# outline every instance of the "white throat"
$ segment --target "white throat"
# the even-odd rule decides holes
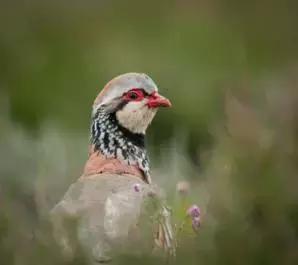
[[[131,102],[126,105],[120,110],[116,112],[116,116],[119,123],[124,127],[134,133],[140,133],[145,134],[146,130],[155,116],[157,109],[149,109],[146,104],[148,102],[144,101],[141,101],[137,102]]]

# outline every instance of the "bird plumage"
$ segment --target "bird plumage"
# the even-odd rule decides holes
[[[116,117],[115,113],[106,113],[104,108],[98,108],[96,113],[92,116],[91,135],[91,143],[94,147],[92,151],[95,152],[99,152],[104,155],[107,159],[114,158],[119,160],[129,165],[136,166],[142,171],[147,182],[150,182],[149,165],[149,159],[145,147],[145,135],[141,133],[133,133],[129,130],[122,126],[118,121]]]
[[[64,248],[68,248],[67,237],[63,232],[63,220],[65,216],[72,216],[78,218],[78,224],[79,238],[84,247],[93,259],[100,262],[108,260],[107,256],[110,251],[120,246],[126,246],[143,238],[142,234],[147,234],[141,228],[142,216],[146,216],[143,220],[156,230],[155,235],[151,235],[151,240],[143,240],[143,242],[154,242],[169,253],[175,253],[175,242],[170,219],[170,212],[166,206],[164,200],[158,187],[151,183],[149,161],[145,145],[145,136],[146,130],[154,117],[158,107],[170,107],[170,101],[158,94],[157,85],[146,74],[128,73],[115,78],[108,83],[96,98],[92,109],[89,157],[86,163],[83,174],[78,181],[71,185],[61,201],[52,209],[52,215],[58,236]],[[154,205],[153,212],[148,210],[147,204]],[[138,185],[138,189],[134,189],[134,185]]]

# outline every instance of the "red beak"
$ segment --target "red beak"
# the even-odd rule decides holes
[[[172,105],[170,101],[166,98],[162,96],[156,92],[155,92],[149,96],[149,99],[147,104],[149,108],[167,107],[171,107]]]

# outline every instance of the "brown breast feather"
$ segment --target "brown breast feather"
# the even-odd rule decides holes
[[[100,176],[100,174],[105,173],[118,174],[122,175],[123,174],[127,174],[135,176],[144,179],[144,176],[142,171],[136,166],[132,165],[128,165],[121,161],[115,158],[107,158],[102,154],[98,151],[94,151],[94,147],[92,145],[89,150],[89,158],[86,163],[84,169],[83,175],[79,178],[83,178],[90,177],[96,175]]]

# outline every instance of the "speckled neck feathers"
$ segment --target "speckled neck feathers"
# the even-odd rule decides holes
[[[91,143],[94,147],[94,152],[98,151],[102,154],[107,158],[114,158],[119,160],[129,165],[136,166],[143,172],[144,176],[146,182],[150,183],[151,181],[149,171],[149,161],[145,147],[145,135],[141,134],[133,133],[119,124],[116,117],[115,113],[107,113],[104,108],[105,107],[100,107],[96,112],[92,119],[91,130]]]

